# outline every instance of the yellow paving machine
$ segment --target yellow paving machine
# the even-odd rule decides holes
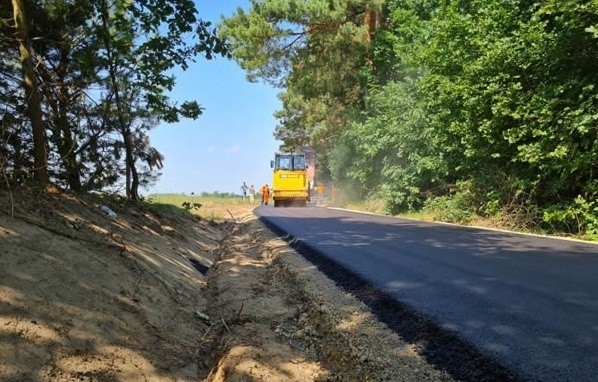
[[[310,199],[310,186],[307,171],[307,165],[304,153],[275,153],[275,159],[270,163],[273,170],[272,195],[275,207],[286,206],[305,206]]]

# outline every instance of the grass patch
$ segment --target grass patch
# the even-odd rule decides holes
[[[435,221],[434,214],[430,213],[431,212],[419,211],[411,211],[407,212],[402,212],[396,216],[411,219],[429,221]]]
[[[228,210],[230,207],[248,205],[247,201],[244,202],[241,197],[203,196],[176,194],[153,194],[148,196],[146,200],[152,205],[164,210],[166,213],[170,209],[174,208],[185,211],[200,218],[217,222],[222,222],[230,218]]]
[[[385,210],[385,203],[384,199],[378,198],[374,199],[369,199],[364,201],[360,201],[348,203],[343,208],[350,209],[360,211],[373,213],[383,215],[388,215]]]
[[[183,216],[197,216],[181,206],[174,205],[169,203],[151,201],[146,203],[151,209],[159,215],[168,218],[175,218]]]
[[[344,208],[360,211],[373,213],[381,215],[389,215],[385,209],[385,201],[382,199],[374,199],[370,200],[350,203],[344,206]],[[408,212],[403,212],[399,214],[393,216],[397,217],[401,217],[411,219],[427,221],[435,221],[433,213],[422,211],[410,211]]]

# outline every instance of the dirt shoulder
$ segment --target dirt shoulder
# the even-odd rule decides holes
[[[105,202],[93,196],[48,195],[26,190],[14,192],[14,205],[9,202],[9,194],[0,190],[0,243],[0,381],[422,381],[447,381],[452,379],[421,358],[413,345],[405,343],[376,319],[366,306],[341,290],[313,266],[266,229],[253,215],[250,206],[233,206],[227,211],[232,218],[227,223],[217,224],[191,216],[162,214],[140,205],[111,205],[118,218],[112,219],[100,212],[99,206]]]

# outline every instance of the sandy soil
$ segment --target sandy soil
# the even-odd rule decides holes
[[[0,191],[0,380],[5,381],[414,381],[450,381],[450,377],[425,362],[410,344],[405,343],[376,320],[366,307],[342,291],[258,222],[249,205],[233,207],[226,212],[232,218],[225,223],[216,223],[190,216],[158,213],[147,207],[125,203],[111,204],[118,217],[111,219],[98,210],[103,201],[94,196],[49,195],[27,190],[13,190],[14,204],[5,189]]]

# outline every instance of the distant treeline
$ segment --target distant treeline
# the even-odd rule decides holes
[[[279,123],[274,134],[290,148],[309,143],[318,151],[318,181],[331,181],[340,189],[350,190],[354,198],[383,197],[389,213],[425,209],[444,221],[467,221],[479,216],[518,228],[570,233],[598,239],[598,3],[594,0],[559,1],[446,0],[385,0],[316,1],[264,0],[223,20],[220,33],[229,42],[232,54],[251,80],[263,80],[281,88],[282,109],[275,114]]]

